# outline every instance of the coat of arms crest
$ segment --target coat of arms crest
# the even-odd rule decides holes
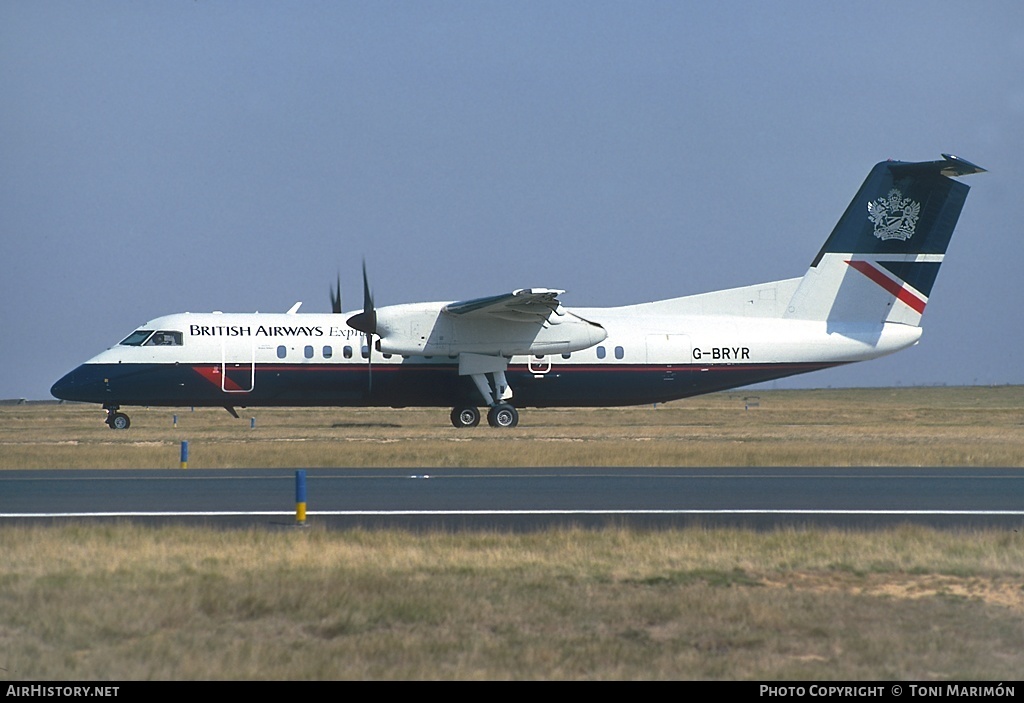
[[[919,203],[904,197],[899,190],[894,188],[890,190],[887,196],[867,203],[869,218],[874,224],[874,235],[882,240],[897,239],[904,241],[909,239],[914,233],[920,212],[921,207]]]

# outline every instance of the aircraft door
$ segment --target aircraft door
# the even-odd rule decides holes
[[[221,384],[221,390],[226,393],[249,393],[254,389],[255,381],[255,346],[250,346],[249,360],[236,359],[229,361],[226,348],[222,343]]]
[[[691,343],[688,335],[674,334],[658,334],[646,336],[647,363],[661,369],[663,373],[662,380],[666,382],[673,382],[677,380],[676,367],[691,363]]]

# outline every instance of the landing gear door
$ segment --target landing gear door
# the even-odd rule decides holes
[[[235,358],[229,361],[226,347],[222,344],[221,385],[221,390],[226,393],[248,393],[254,389],[255,381],[255,347],[250,345],[248,361]]]

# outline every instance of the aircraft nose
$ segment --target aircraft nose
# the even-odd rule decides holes
[[[70,400],[68,396],[71,390],[74,386],[74,372],[70,372],[54,383],[50,390],[52,396],[62,400]]]
[[[51,386],[50,392],[53,396],[62,400],[89,400],[85,396],[88,390],[84,377],[83,369],[81,366],[68,373]]]

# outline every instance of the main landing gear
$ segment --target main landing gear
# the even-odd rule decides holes
[[[129,416],[126,414],[118,412],[120,406],[106,406],[107,416],[105,422],[111,429],[118,430],[125,430],[129,428],[131,423]]]
[[[489,426],[497,428],[512,428],[518,426],[519,416],[518,411],[508,402],[512,397],[512,391],[508,384],[504,373],[507,365],[507,359],[503,357],[491,357],[474,354],[462,354],[460,358],[460,375],[470,376],[485,404],[489,406],[487,417]],[[477,407],[470,405],[458,405],[453,408],[450,416],[452,424],[457,428],[476,427],[480,421],[480,412]],[[487,377],[489,373],[493,381],[493,387]]]
[[[510,428],[518,426],[519,414],[515,407],[507,403],[501,403],[491,407],[488,412],[488,422],[491,427],[502,428]]]
[[[475,406],[468,406],[466,407],[456,407],[452,409],[450,417],[454,427],[459,428],[465,428],[476,427],[480,421],[480,412]]]
[[[519,414],[515,407],[507,403],[499,403],[489,408],[487,415],[488,424],[492,427],[499,428],[510,428],[518,426]],[[480,411],[474,406],[454,407],[451,413],[451,421],[454,427],[459,428],[477,427],[481,418]]]

